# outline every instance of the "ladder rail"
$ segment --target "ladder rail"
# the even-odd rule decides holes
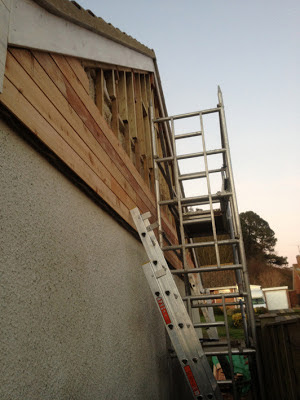
[[[243,273],[245,284],[247,290],[250,294],[249,300],[252,301],[251,297],[250,284],[249,277],[246,265],[247,265],[246,258],[243,241],[242,232],[238,210],[237,199],[232,168],[229,144],[227,130],[224,107],[222,94],[219,86],[218,88],[218,96],[220,108],[220,117],[221,133],[224,144],[226,150],[225,154],[229,177],[230,177],[233,206],[233,213],[234,219],[236,224],[237,234],[239,238],[239,246],[241,259],[241,263],[243,266]],[[247,312],[248,312],[252,336],[255,346],[257,341],[256,339],[255,320],[253,307],[247,306]]]
[[[152,149],[153,158],[154,162],[154,174],[155,188],[156,208],[158,225],[158,229],[159,241],[161,248],[163,245],[162,224],[160,206],[159,208],[160,200],[159,175],[158,166],[156,162],[155,161],[156,158],[158,158],[156,141],[156,135],[155,128],[154,124],[150,124],[151,126]],[[150,101],[150,118],[152,121],[154,117],[153,106],[152,101]]]
[[[216,258],[218,268],[220,265],[220,256],[217,237],[215,220],[214,217],[214,213],[212,199],[211,187],[209,173],[208,163],[206,151],[206,145],[204,131],[204,127],[202,113],[199,114],[200,119],[200,123],[202,134],[202,145],[204,156],[204,162],[206,174],[206,178],[207,188],[209,200],[210,209],[211,217],[211,221],[213,234],[215,250]]]
[[[253,345],[257,348],[257,342],[255,320],[254,312],[252,304],[252,300],[250,286],[250,282],[247,267],[246,256],[244,247],[243,238],[237,203],[237,199],[234,180],[231,161],[229,144],[225,114],[222,92],[218,85],[218,96],[220,111],[219,111],[221,131],[222,141],[224,141],[224,146],[227,150],[225,154],[231,186],[233,206],[234,219],[236,226],[237,233],[240,239],[239,244],[239,249],[241,260],[243,267],[243,273],[244,283],[249,293],[248,301],[246,301],[246,309],[247,311]],[[256,359],[256,368],[257,368],[259,384],[262,397],[264,398],[264,388],[262,376],[260,358],[260,356],[257,352]]]
[[[234,366],[233,361],[231,344],[229,330],[227,313],[226,311],[225,298],[223,294],[222,297],[222,302],[224,318],[226,334],[226,336],[228,344],[228,353],[230,369],[232,379],[233,393],[234,400],[239,400],[239,398],[235,381],[234,376]]]
[[[181,201],[181,191],[182,191],[179,180],[179,167],[176,158],[176,149],[175,136],[174,121],[171,117],[171,133],[173,149],[173,169],[175,185],[175,190],[177,199],[177,203],[179,218],[179,227],[181,239],[182,246],[181,247],[183,262],[183,270],[188,268],[187,262],[185,242],[185,234],[183,224],[182,206]],[[191,292],[189,281],[187,277],[185,277],[184,280],[185,285],[186,293],[190,294],[190,290]],[[190,315],[191,311],[188,302],[188,312]]]

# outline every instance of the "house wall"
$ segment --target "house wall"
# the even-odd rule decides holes
[[[300,294],[300,255],[298,255],[296,256],[297,264],[293,264],[293,288],[299,296]]]
[[[0,354],[2,369],[1,374],[0,399],[29,400],[142,399],[176,399],[176,394],[171,392],[168,368],[175,361],[169,359],[166,343],[165,330],[140,266],[147,261],[144,250],[139,242],[4,123],[0,121],[1,197],[1,237],[1,301],[2,305]],[[179,375],[170,379],[178,385],[182,377],[180,370]],[[179,398],[187,398],[182,392]]]

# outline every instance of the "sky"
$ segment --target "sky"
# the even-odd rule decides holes
[[[179,114],[217,106],[217,86],[220,85],[223,93],[233,169],[240,213],[251,210],[268,222],[278,240],[275,250],[279,256],[287,256],[290,265],[296,262],[296,254],[300,253],[300,65],[300,0],[253,0],[249,1],[235,0],[116,0],[109,2],[102,0],[76,0],[80,4],[149,47],[155,50],[166,103],[169,115]]]

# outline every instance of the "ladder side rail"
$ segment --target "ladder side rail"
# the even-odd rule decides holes
[[[176,152],[176,145],[175,140],[179,138],[175,137],[174,122],[171,117],[171,125],[173,142],[175,151],[174,152],[175,157],[174,158],[174,163],[176,163],[177,168],[178,180],[180,179],[179,172],[179,168],[177,163]],[[209,323],[211,323],[215,321],[214,315],[211,309],[203,308],[202,311],[206,321]],[[183,245],[185,242],[185,234],[183,226],[182,207],[179,201],[178,204],[178,208],[181,215],[180,222],[181,230],[182,234],[181,235]],[[212,325],[207,332],[210,338],[218,339],[218,334],[217,329]],[[199,288],[194,287],[195,294],[200,294],[201,288],[203,291],[203,286],[201,280],[200,273],[199,275]],[[197,258],[195,255],[196,253],[194,248],[191,248],[193,254],[196,267],[198,262]],[[180,194],[185,192],[181,182],[179,182]],[[188,310],[191,310],[190,305],[190,301],[188,301]],[[179,135],[180,138],[183,138],[187,135]],[[186,260],[186,254],[183,255],[185,262]],[[193,243],[193,240],[189,238],[189,242]],[[188,268],[186,264],[184,265],[184,269]],[[201,129],[201,135],[203,135],[203,129]],[[177,183],[176,176],[176,170],[175,173],[175,180]],[[208,171],[207,173],[207,169],[205,175],[207,178]],[[196,133],[199,135],[199,132]],[[205,155],[205,152],[202,154]],[[185,250],[183,247],[183,251]]]
[[[243,280],[242,279],[242,275],[240,270],[236,270],[235,273],[237,283],[239,291],[242,292],[246,290],[248,289],[246,288],[244,288]],[[227,210],[228,214],[228,221],[229,225],[230,235],[233,240],[234,237],[234,233],[232,219],[230,214],[230,209],[228,206]],[[236,243],[232,245],[233,254],[234,264],[239,264],[239,255]]]
[[[231,187],[232,196],[233,216],[236,224],[237,230],[237,234],[239,238],[239,246],[241,261],[242,266],[243,264],[243,275],[246,288],[249,295],[249,301],[247,301],[247,314],[248,312],[251,334],[255,347],[257,342],[256,337],[255,321],[254,312],[252,305],[249,276],[248,273],[242,233],[239,215],[233,174],[232,169],[229,144],[226,124],[224,108],[222,96],[220,89],[218,91],[218,95],[220,107],[220,113],[221,133],[226,151],[225,155]],[[250,308],[249,302],[251,302],[251,306]]]
[[[168,186],[171,199],[175,198],[174,197],[174,187],[173,187],[169,169],[168,165],[166,168],[167,172],[163,171],[161,167],[157,150],[157,143],[156,130],[154,122],[154,114],[152,102],[150,102],[150,111],[151,133],[153,154],[154,172],[155,183],[155,187],[156,207],[157,211],[158,231],[160,247],[163,247],[164,235],[162,224],[162,218],[160,206],[160,199],[161,201],[160,191],[159,170],[161,170],[163,176],[166,181]],[[167,123],[165,122],[163,123],[166,134],[169,150],[172,155],[170,158],[174,163],[173,151],[171,145],[170,138],[168,134]],[[179,228],[176,216],[171,208],[172,204],[169,207],[175,219],[176,229],[179,238]],[[165,146],[161,149],[166,152]],[[164,157],[167,154],[163,154]]]
[[[159,206],[161,200],[160,195],[159,175],[158,166],[156,159],[158,158],[157,147],[157,143],[156,132],[155,127],[152,121],[153,121],[154,114],[152,101],[150,101],[150,114],[151,130],[152,146],[154,169],[155,192],[156,204],[157,219],[158,225],[158,234],[160,246],[163,246],[162,221],[161,216],[160,204]]]
[[[220,87],[218,87],[218,97],[220,109],[220,120],[222,140],[224,141],[224,146],[226,149],[226,160],[228,167],[228,171],[230,179],[231,185],[230,189],[232,193],[233,205],[233,214],[239,239],[239,248],[241,260],[243,267],[243,273],[244,283],[247,290],[249,296],[246,302],[246,308],[250,327],[251,335],[255,349],[257,346],[257,342],[255,321],[254,310],[253,310],[249,276],[247,269],[246,258],[244,246],[241,226],[238,209],[237,200],[230,156],[230,151],[227,130],[224,107],[223,99]],[[261,398],[265,399],[264,390],[264,385],[262,376],[260,356],[258,352],[256,354],[256,365],[261,397]],[[255,390],[253,394],[257,397],[259,395]]]
[[[199,114],[202,137],[203,156],[205,168],[206,176],[207,189],[208,193],[210,210],[211,217],[211,221],[213,233],[215,251],[217,263],[217,266],[220,267],[220,258],[216,228],[214,212],[213,208],[212,197],[210,181],[208,163],[206,151],[205,135],[204,131],[204,127],[202,113]]]
[[[167,121],[163,122],[163,127],[165,135],[167,139],[166,142],[169,150],[169,154],[172,156],[173,156],[174,150],[172,146],[172,142],[170,138],[170,127]]]
[[[215,319],[214,313],[212,308],[204,307],[201,310],[206,322],[209,324],[212,324],[216,322]],[[218,340],[219,338],[217,328],[212,325],[211,325],[207,331],[208,336],[210,339],[214,339]],[[198,285],[193,285],[192,283],[192,288],[195,295],[201,295],[201,290],[203,293],[204,289],[201,280],[199,280]],[[211,300],[207,300],[208,304],[212,301]],[[192,307],[192,303],[191,306],[191,310],[192,308],[196,308],[198,307]],[[197,275],[200,276],[200,274]],[[200,307],[199,309],[200,312]]]
[[[165,170],[162,165],[159,158],[154,158],[155,165],[156,165],[162,174],[168,186],[170,198],[173,199],[175,195],[175,192],[171,176],[168,162],[165,166]],[[179,218],[177,210],[175,213],[174,205],[168,205],[170,211],[174,217],[177,235],[179,238],[180,232],[180,228],[178,222]],[[163,154],[163,157],[165,160],[167,152],[165,142],[165,136],[159,128],[161,124],[157,123],[158,127],[158,132],[161,142]],[[168,144],[169,148],[171,146],[167,128],[164,126],[168,123],[164,122],[163,124],[165,131],[167,139]],[[162,235],[160,242],[160,246],[163,242],[163,239],[166,239],[162,227],[162,221],[160,226]],[[169,149],[171,155],[170,160],[174,162],[173,151]],[[158,209],[160,206],[159,199],[158,200],[156,196],[157,201],[156,206]],[[154,127],[154,133],[155,129],[154,123],[152,118],[151,123]],[[159,176],[158,172],[158,187],[160,187]],[[160,198],[160,188],[159,190],[159,196]],[[156,155],[157,153],[157,146],[156,148]],[[161,212],[159,213],[160,217],[161,217]],[[156,140],[156,136],[154,139]],[[182,262],[182,258],[180,261]]]
[[[229,227],[230,234],[230,238],[233,239],[236,237],[236,231],[237,233],[235,221],[232,216],[231,207],[231,200],[230,196],[228,200],[225,204],[225,213],[226,217]],[[222,173],[223,190],[231,190],[231,182],[229,182],[229,187],[225,185],[225,181],[230,181],[227,162],[226,157],[226,147],[222,155],[223,161],[223,165],[225,169]],[[241,271],[236,269],[235,273],[236,281],[240,292],[245,291],[244,284]],[[234,264],[239,264],[239,255],[237,245],[233,243],[232,247]],[[222,131],[220,113],[219,114],[219,118],[221,137],[222,147],[225,146],[223,138]]]
[[[171,198],[174,198],[174,190],[171,179],[171,178],[168,166],[167,168],[167,172],[162,168],[161,164],[156,161],[156,165],[160,171],[162,173],[163,177],[167,183],[169,190],[169,194]],[[169,203],[168,207],[170,211],[173,216],[175,222],[175,226],[178,239],[180,236],[180,228],[178,223],[179,217],[178,212],[174,205]],[[162,229],[162,225],[161,223],[161,227],[162,239],[163,239],[171,245],[170,241],[166,240],[166,236],[167,237],[165,233]],[[156,207],[160,207],[159,200],[158,200],[156,205],[158,206]],[[182,263],[182,256],[180,260]],[[158,182],[159,184],[159,180],[158,178]]]
[[[226,218],[229,225],[230,236],[232,240],[233,239],[235,238],[235,232],[232,217],[230,206],[230,199],[226,204]],[[238,287],[240,292],[244,291],[243,286],[242,275],[240,270],[235,270],[235,275]],[[236,245],[232,245],[233,256],[233,260],[234,264],[239,264],[239,257],[238,250]],[[226,164],[225,155],[223,152],[223,160],[226,170],[228,176],[228,168]],[[224,183],[225,176],[224,172],[222,172],[222,179]]]
[[[202,310],[203,315],[207,323],[208,322],[215,322],[215,318],[214,313],[212,308],[207,308],[203,307]],[[201,277],[201,272],[197,274],[197,278],[194,278],[194,274],[193,277],[196,281],[198,277],[198,284],[193,287],[192,283],[193,291],[197,294],[202,294],[200,293],[204,291],[204,288],[203,283]],[[210,327],[207,331],[209,338],[214,339],[219,339],[218,331],[216,327]],[[191,250],[193,257],[196,269],[200,271],[199,264],[198,255],[195,250],[195,248],[192,248]],[[211,303],[211,299],[206,302]],[[194,239],[190,239],[191,242]],[[199,311],[200,313],[200,308]]]
[[[202,313],[207,323],[215,322],[215,318],[214,313],[212,308],[202,308]],[[204,289],[201,276],[201,273],[198,273],[196,278],[193,279],[198,280],[198,284],[194,285],[190,282],[192,289],[196,294],[200,294]],[[216,327],[211,326],[207,331],[209,338],[214,339],[219,339],[218,332]],[[190,248],[195,266],[195,268],[199,269],[198,255],[195,250],[195,248]],[[190,300],[188,302],[188,309],[190,310],[192,319],[193,321],[193,312]],[[184,188],[182,183],[180,180],[180,185],[181,191],[184,195]],[[188,243],[193,243],[193,238],[188,238]],[[182,207],[183,212],[187,212],[187,207]],[[199,309],[199,315],[201,319],[201,314]],[[208,302],[212,302],[209,299]],[[187,269],[183,271],[188,271]],[[188,279],[191,281],[191,278]],[[202,328],[201,331],[202,334]]]
[[[158,167],[158,168],[162,175],[168,186],[169,192],[172,195],[169,197],[172,197],[173,188],[172,186],[168,168],[164,169],[164,168],[161,164],[156,162],[156,164]]]
[[[182,264],[183,261],[182,258],[181,250],[179,253],[177,250],[173,250],[173,252],[176,256],[181,264]],[[163,231],[163,237],[165,241],[168,245],[171,245],[171,243],[169,239]]]
[[[228,355],[230,367],[231,376],[233,389],[233,394],[234,400],[240,400],[239,396],[238,395],[236,384],[234,376],[234,367],[232,355],[232,351],[230,337],[228,322],[225,299],[224,294],[222,297],[222,302],[224,318],[226,334],[228,350]]]
[[[171,135],[174,154],[173,152],[173,168],[175,188],[177,200],[177,204],[179,217],[179,224],[181,243],[181,247],[183,262],[183,269],[188,269],[185,242],[185,234],[183,224],[182,206],[181,201],[181,189],[179,181],[179,168],[176,157],[177,155],[176,145],[175,138],[175,132],[174,121],[171,116]],[[191,294],[190,286],[188,276],[184,276],[184,281],[186,294]],[[187,307],[189,315],[191,315],[191,310],[190,305],[188,302]]]
[[[174,194],[174,190],[172,182],[172,180],[169,167],[171,165],[168,163],[163,163],[163,165],[159,162],[157,164],[163,174],[164,178],[168,185],[170,196],[172,198]],[[158,128],[159,137],[160,135],[160,140],[162,148],[163,157],[165,157],[167,154],[166,145],[165,141],[166,141],[164,133],[159,129]],[[169,137],[168,134],[167,137]],[[165,168],[164,170],[162,169]]]
[[[160,89],[156,91],[159,107],[162,114],[163,115],[167,115],[167,110],[164,98],[160,96]],[[169,127],[167,121],[164,125],[167,141],[169,148],[170,154],[172,154],[172,150],[169,133],[170,133]],[[161,88],[161,81],[159,75],[157,76],[156,72],[154,75],[154,88]],[[157,69],[157,65],[156,61],[154,59],[154,63],[156,66]],[[151,100],[152,98],[154,103],[154,96],[152,97],[151,95]],[[152,118],[151,123],[153,120]]]

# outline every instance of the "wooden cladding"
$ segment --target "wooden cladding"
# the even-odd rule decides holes
[[[152,166],[149,115],[148,111],[150,99],[155,100],[149,77],[146,73],[100,68],[84,69],[79,60],[75,58],[41,52],[10,48],[7,57],[3,92],[0,96],[0,101],[35,135],[47,146],[117,213],[130,225],[134,227],[129,211],[137,206],[142,213],[150,211],[155,221],[156,216],[156,208],[150,173]],[[176,233],[170,220],[165,216],[163,220],[164,230],[173,242],[176,242]],[[177,263],[176,255],[169,253],[167,258],[175,267]],[[94,93],[91,98],[91,91],[94,87]]]
[[[154,190],[153,167],[149,107],[152,100],[151,74],[149,73],[126,69],[124,70],[119,67],[104,66],[98,67],[94,64],[90,67],[87,62],[85,69],[88,84],[86,84],[91,98],[92,98],[108,125],[119,140],[122,146],[140,174],[152,191]]]

